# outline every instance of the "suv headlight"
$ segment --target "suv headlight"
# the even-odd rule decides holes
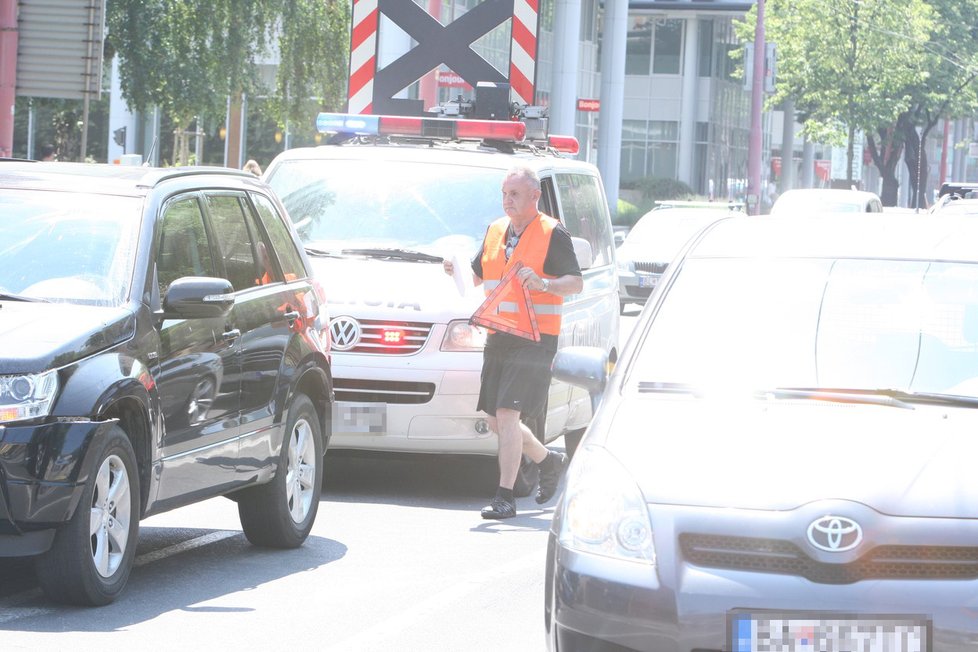
[[[53,370],[39,374],[0,376],[0,424],[9,422],[46,416],[49,412],[58,388],[57,372]]]
[[[487,332],[484,328],[469,324],[467,320],[456,320],[449,323],[441,347],[441,351],[482,351],[486,345]]]
[[[655,564],[655,555],[651,523],[645,501],[638,486],[621,464],[603,448],[587,446],[576,452],[568,473],[566,488],[562,498],[563,512],[559,536],[560,543],[568,549],[625,560]]]

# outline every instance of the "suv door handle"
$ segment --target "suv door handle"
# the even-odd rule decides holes
[[[289,310],[284,313],[284,317],[289,321],[290,326],[294,324],[295,321],[299,319],[300,315],[298,311],[293,310]]]
[[[232,343],[240,337],[241,333],[239,329],[232,329],[227,331],[222,334],[223,339],[228,342]]]

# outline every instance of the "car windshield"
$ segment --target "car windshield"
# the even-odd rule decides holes
[[[455,254],[475,255],[489,224],[504,214],[501,205],[501,184],[505,171],[500,169],[402,161],[326,160],[287,161],[270,176],[269,183],[283,201],[306,247],[321,251],[340,252],[347,249],[398,248],[440,256]]]
[[[686,259],[647,330],[631,370],[631,386],[653,383],[751,391],[773,388],[846,388],[978,396],[978,265],[966,263],[895,260],[755,259]]]
[[[142,202],[136,198],[65,192],[8,189],[0,192],[0,257],[0,294],[7,297],[93,305],[118,306],[129,294]]]

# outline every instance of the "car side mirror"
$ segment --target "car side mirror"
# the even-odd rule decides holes
[[[552,375],[557,380],[580,387],[588,391],[591,398],[592,413],[595,411],[607,384],[609,373],[608,369],[609,361],[607,352],[600,347],[576,346],[568,346],[558,350],[552,363]]]
[[[173,281],[167,289],[163,303],[163,318],[171,319],[176,318],[186,319],[223,317],[229,313],[235,302],[233,285],[228,280],[214,277],[182,277]]]
[[[583,238],[571,236],[571,238],[577,260],[581,270],[589,269],[593,264],[593,253],[590,242]]]

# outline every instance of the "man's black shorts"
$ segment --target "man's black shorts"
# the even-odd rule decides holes
[[[494,333],[489,336],[484,355],[478,409],[494,417],[498,408],[515,410],[526,416],[532,416],[543,410],[549,391],[551,380],[551,366],[556,350],[556,337],[544,335],[545,341],[538,343],[501,333]]]

